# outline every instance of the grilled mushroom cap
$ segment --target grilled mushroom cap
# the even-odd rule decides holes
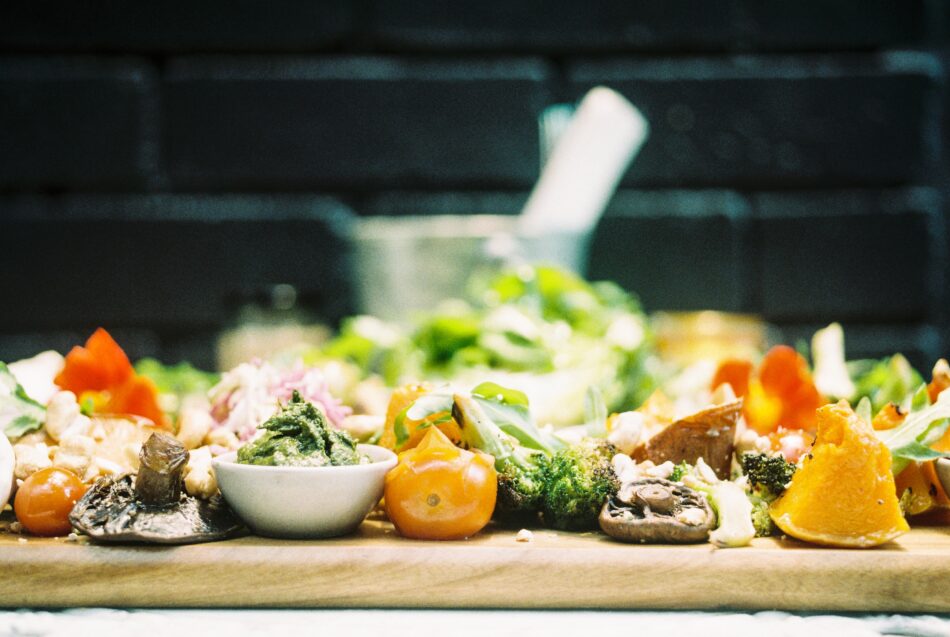
[[[155,433],[145,443],[140,454],[141,465],[137,477],[126,475],[101,479],[76,503],[69,517],[72,525],[98,542],[146,542],[168,544],[179,544],[209,541],[224,538],[239,529],[242,525],[219,495],[205,501],[188,495],[181,490],[182,473],[187,460],[187,452],[178,440],[167,434]]]
[[[683,485],[662,479],[643,479],[624,485],[620,492],[606,502],[599,517],[600,527],[605,533],[616,539],[629,542],[652,543],[688,543],[705,541],[715,522],[715,515],[703,495]]]

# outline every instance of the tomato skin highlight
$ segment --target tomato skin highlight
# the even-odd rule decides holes
[[[14,511],[20,524],[30,533],[40,536],[59,536],[66,535],[73,529],[68,517],[76,502],[85,494],[87,487],[73,472],[55,467],[50,467],[36,472],[27,478],[17,491],[14,501]]]
[[[387,474],[384,495],[386,512],[400,534],[408,538],[438,540],[462,539],[474,535],[488,523],[494,510],[497,493],[497,476],[491,456],[457,448],[437,427],[428,427],[426,434],[418,446],[400,454],[398,465]]]

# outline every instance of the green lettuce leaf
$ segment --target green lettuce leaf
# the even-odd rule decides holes
[[[29,397],[5,364],[0,361],[0,427],[8,438],[14,439],[41,428],[45,422],[46,410],[44,406]]]

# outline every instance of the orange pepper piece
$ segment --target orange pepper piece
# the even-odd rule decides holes
[[[64,368],[54,380],[55,384],[64,390],[73,391],[77,396],[86,391],[103,391],[117,386],[134,376],[134,370],[126,354],[106,330],[99,327],[87,341],[85,347],[76,346],[66,355]]]
[[[815,430],[817,423],[815,411],[826,402],[815,386],[806,360],[791,347],[780,345],[772,348],[765,356],[759,371],[759,378],[766,394],[780,398],[782,403],[782,412],[778,424],[788,428]]]
[[[121,385],[113,389],[109,400],[101,410],[103,413],[132,414],[148,418],[158,427],[169,429],[171,424],[158,404],[158,390],[151,379],[136,375],[129,379]]]
[[[950,387],[950,365],[946,359],[940,359],[935,365],[932,372],[932,381],[927,385],[928,395],[931,403],[936,402],[937,398],[942,391]]]
[[[747,395],[749,391],[749,384],[753,369],[753,365],[750,361],[739,359],[727,359],[720,362],[709,389],[713,391],[721,385],[727,383],[731,386],[734,392],[737,397],[742,397]]]
[[[94,396],[94,410],[98,413],[132,414],[150,419],[156,426],[168,429],[171,425],[158,403],[158,389],[150,379],[137,375],[124,351],[105,329],[100,327],[90,336],[84,347],[76,346],[66,356],[64,368],[53,382],[62,389],[71,391],[81,398]]]

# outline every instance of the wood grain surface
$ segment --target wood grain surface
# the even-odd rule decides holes
[[[0,605],[7,607],[354,607],[735,609],[950,612],[950,520],[945,516],[873,551],[826,549],[784,539],[757,539],[750,548],[717,549],[708,544],[688,546],[645,546],[620,544],[598,533],[581,534],[536,530],[532,542],[516,542],[514,530],[489,530],[466,542],[425,542],[402,539],[382,520],[369,520],[351,537],[318,541],[287,541],[248,536],[221,542],[176,547],[92,545],[83,540],[25,538],[0,533]]]

